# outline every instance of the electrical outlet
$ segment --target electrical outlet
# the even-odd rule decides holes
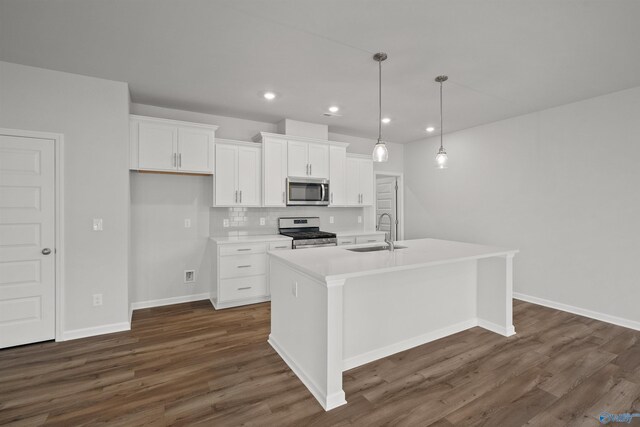
[[[330,216],[329,219],[330,224],[333,224],[334,222],[334,216]]]
[[[260,218],[260,225],[263,226],[267,223],[266,222],[265,218]]]
[[[191,283],[195,281],[195,270],[185,270],[184,273],[184,283]]]
[[[223,226],[224,228],[228,228],[229,226],[229,219],[223,219]]]
[[[93,231],[103,231],[103,219],[101,218],[94,218],[93,221]]]
[[[184,227],[187,228],[191,228],[191,220],[188,218],[187,217],[184,221]]]
[[[358,216],[357,221],[359,222],[357,223],[362,223],[362,216]]]
[[[292,295],[297,298],[298,294],[298,283],[296,282],[295,281],[292,285]]]
[[[95,294],[91,297],[93,297],[93,306],[102,306],[103,302],[103,295],[101,294]]]

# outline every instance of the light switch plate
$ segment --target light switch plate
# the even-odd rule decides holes
[[[91,297],[93,297],[93,306],[102,306],[103,302],[102,294],[95,294]]]
[[[93,218],[93,231],[103,231],[103,219],[101,218]]]
[[[362,216],[358,216],[358,223],[362,223]]]
[[[223,219],[223,227],[225,228],[229,227],[229,219]]]
[[[184,227],[187,228],[191,228],[191,220],[188,218],[187,217],[184,221]]]
[[[334,222],[334,216],[330,216],[329,219],[330,224],[333,224]]]
[[[260,221],[260,225],[263,226],[267,223],[266,222],[265,218],[262,218],[261,216]]]

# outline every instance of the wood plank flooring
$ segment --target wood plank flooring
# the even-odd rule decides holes
[[[326,413],[267,343],[270,314],[269,303],[215,312],[208,301],[135,311],[131,331],[60,343],[51,342],[0,350],[0,425],[53,425],[64,426],[91,425],[187,425],[344,426],[348,425],[441,426],[597,426],[600,412],[640,412],[640,332],[518,301],[513,304],[517,335],[507,339],[478,327],[345,372],[344,385],[348,404]]]

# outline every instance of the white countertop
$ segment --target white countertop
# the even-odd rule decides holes
[[[348,230],[346,231],[334,231],[334,232],[337,236],[338,237],[353,236],[374,235],[382,234],[386,233],[384,231],[368,230]]]
[[[253,235],[231,236],[213,236],[209,238],[214,241],[220,245],[226,244],[249,243],[273,242],[280,241],[287,241],[291,242],[292,238],[278,234],[272,235]]]
[[[448,263],[498,256],[512,255],[520,251],[516,249],[510,249],[467,243],[433,239],[415,239],[396,242],[396,246],[406,246],[406,249],[397,249],[393,252],[388,251],[366,252],[351,252],[348,248],[371,246],[380,246],[380,243],[374,244],[325,247],[302,250],[271,252],[269,254],[298,270],[324,282],[382,273],[412,269]]]

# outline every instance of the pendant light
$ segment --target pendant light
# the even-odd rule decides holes
[[[448,159],[447,154],[443,146],[443,111],[442,94],[443,82],[448,81],[448,76],[444,75],[435,77],[436,82],[440,83],[440,147],[436,156],[436,167],[439,169],[446,169],[448,165]]]
[[[374,147],[372,156],[374,162],[384,162],[388,161],[388,151],[385,143],[382,139],[381,133],[382,115],[382,93],[381,84],[382,76],[381,65],[382,61],[387,60],[387,54],[380,52],[381,53],[376,53],[373,57],[374,60],[378,62],[379,68],[379,114],[378,123],[379,133],[377,142]]]

